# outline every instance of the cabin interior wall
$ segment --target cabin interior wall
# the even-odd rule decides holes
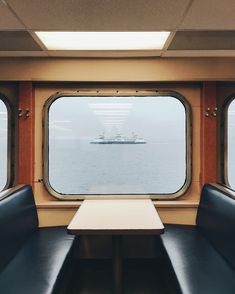
[[[164,82],[189,81],[193,82],[198,81],[229,81],[234,80],[235,74],[235,58],[224,58],[214,57],[212,58],[115,58],[24,58],[0,58],[0,80],[5,81],[49,81],[54,82],[58,81],[63,82],[79,81],[84,82],[121,82],[125,81],[128,82]]]
[[[31,185],[34,190],[34,138],[35,134],[34,130],[35,122],[34,124],[35,118],[34,114],[35,110],[34,86],[31,81],[19,82],[19,111],[20,113],[18,123],[18,133],[19,137],[18,146],[18,156],[19,160],[18,171],[18,183],[21,184],[27,183]]]
[[[42,178],[42,164],[43,160],[42,153],[42,111],[44,103],[49,97],[57,92],[74,91],[79,88],[118,87],[136,88],[143,84],[147,87],[176,91],[185,97],[191,106],[192,114],[192,182],[187,192],[180,198],[170,201],[153,201],[164,223],[194,224],[200,195],[201,153],[201,123],[202,113],[201,97],[202,81],[215,80],[232,80],[235,75],[234,59],[196,59],[192,60],[186,59],[166,59],[162,60],[156,59],[134,60],[83,60],[79,59],[57,60],[34,60],[30,59],[24,60],[0,60],[0,65],[3,66],[0,75],[0,79],[6,81],[0,83],[0,91],[11,100],[18,109],[18,84],[7,80],[13,80],[17,81],[24,80],[33,82],[35,95],[35,130],[34,187],[35,197],[41,227],[60,225],[67,225],[70,221],[80,205],[80,201],[60,201],[50,195],[43,185]],[[217,86],[217,103],[219,112],[225,98],[235,92],[235,84],[231,82],[219,82]],[[97,251],[92,248],[93,241],[84,239],[81,252],[82,256],[102,255],[107,242],[101,239],[96,241]],[[128,256],[128,248],[132,248],[133,239],[126,240]],[[145,251],[152,255],[154,251],[147,247]],[[150,240],[147,245],[151,247],[154,243]]]
[[[188,191],[179,199],[171,201],[156,201],[155,203],[163,222],[195,224],[195,218],[200,192],[200,179],[201,167],[200,158],[201,128],[201,81],[230,81],[234,79],[235,73],[234,59],[228,58],[209,58],[187,59],[178,58],[166,59],[149,58],[143,59],[73,59],[47,59],[23,58],[9,59],[5,58],[0,60],[1,71],[0,76],[0,91],[12,101],[18,109],[18,82],[8,82],[12,81],[33,81],[35,94],[35,195],[40,221],[40,226],[67,225],[79,206],[80,202],[59,201],[49,194],[41,181],[42,177],[42,108],[45,101],[53,94],[59,91],[72,91],[89,86],[95,88],[99,85],[103,87],[107,86],[138,87],[142,82],[147,86],[176,91],[186,97],[190,104],[192,109],[192,183]],[[218,115],[225,96],[226,97],[234,93],[234,82],[217,82],[217,93]]]
[[[217,178],[217,123],[218,119],[217,112],[216,89],[216,81],[203,82],[202,86],[201,97],[201,139],[200,137],[201,145],[201,172],[200,176],[201,186],[202,188],[205,183],[212,183],[216,182]]]

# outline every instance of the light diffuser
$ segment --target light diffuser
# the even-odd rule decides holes
[[[171,32],[46,32],[40,31],[36,32],[36,34],[46,47],[49,50],[116,50],[151,50],[162,49],[170,33]]]

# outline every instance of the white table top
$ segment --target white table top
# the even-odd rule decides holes
[[[93,234],[100,235],[102,234],[107,235],[152,235],[164,233],[164,227],[154,206],[150,199],[113,199],[107,200],[101,199],[99,200],[84,200],[68,227],[68,231],[70,234],[83,235]]]

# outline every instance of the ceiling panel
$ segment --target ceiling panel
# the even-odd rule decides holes
[[[235,0],[194,0],[192,5],[182,23],[179,29],[195,29],[222,30],[235,30]]]
[[[48,54],[46,52],[42,51],[0,51],[0,57],[48,57]]]
[[[52,0],[48,1],[36,0],[6,0],[7,2],[29,29],[38,30],[79,30],[84,31],[88,30],[93,31],[126,31],[130,30],[139,31],[170,30],[175,29],[178,25],[190,0],[137,0],[79,0]]]
[[[0,56],[40,56],[63,57],[111,57],[152,56],[173,57],[222,56],[234,56],[235,48],[235,0],[120,0],[0,0]],[[31,35],[33,30],[51,30],[104,31],[143,31],[174,30],[175,35],[167,50],[160,51],[130,52],[108,52],[60,51],[47,51],[38,39],[33,33],[34,40]]]
[[[181,31],[176,33],[173,39],[168,48],[168,50],[235,50],[235,31]]]
[[[21,29],[25,28],[23,26],[12,13],[4,3],[0,1],[0,30],[13,29]]]
[[[162,57],[235,57],[235,50],[168,50],[170,51],[165,51],[162,55]]]
[[[41,47],[37,44],[28,32],[24,31],[0,31],[0,51],[42,51]]]

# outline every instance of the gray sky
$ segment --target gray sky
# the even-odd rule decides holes
[[[49,116],[51,136],[54,137],[60,136],[61,140],[64,135],[68,140],[68,137],[96,137],[104,132],[106,136],[113,136],[120,132],[124,136],[132,136],[132,132],[136,133],[139,137],[144,137],[146,140],[151,139],[165,140],[184,139],[185,129],[185,109],[183,105],[178,99],[171,97],[63,97],[56,100],[50,107]]]

